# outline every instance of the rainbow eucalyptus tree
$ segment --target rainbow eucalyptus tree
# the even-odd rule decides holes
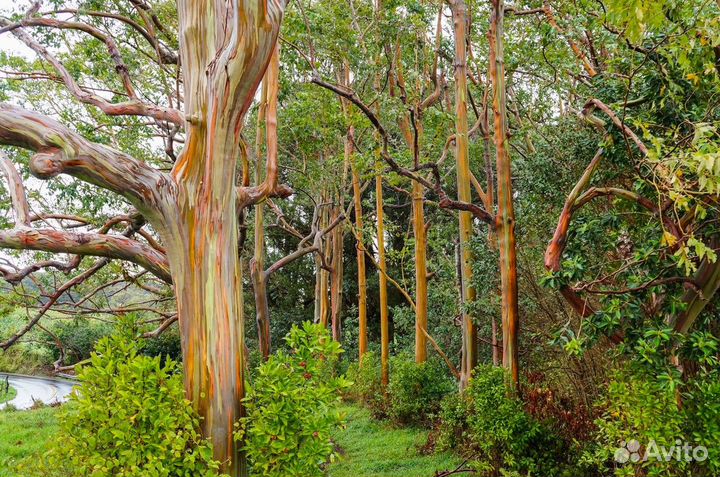
[[[45,114],[25,108],[26,100],[0,104],[0,144],[30,151],[29,170],[36,178],[48,180],[64,174],[119,195],[136,209],[152,227],[162,243],[155,248],[145,241],[107,233],[85,233],[36,227],[28,220],[27,207],[13,163],[5,163],[6,176],[13,185],[16,227],[0,232],[0,247],[128,260],[173,284],[176,298],[187,396],[201,417],[203,432],[213,442],[215,458],[223,462],[222,470],[234,476],[245,473],[238,443],[233,441],[233,426],[242,413],[240,402],[243,396],[243,345],[242,268],[238,253],[238,223],[241,210],[268,197],[289,196],[290,188],[279,184],[276,158],[269,157],[264,181],[252,187],[238,185],[236,174],[245,152],[241,141],[247,113],[274,49],[285,6],[284,0],[216,2],[178,0],[176,15],[171,4],[151,5],[143,1],[133,0],[107,11],[81,10],[42,11],[37,3],[29,11],[1,21],[2,31],[32,49],[48,73],[41,77],[64,85],[65,93],[87,108],[70,127]],[[114,118],[134,117],[157,127],[168,144],[166,166],[158,166],[85,136],[82,121],[87,115],[96,119],[101,113]],[[40,34],[74,35],[68,49],[83,43],[104,51],[114,70],[112,78],[93,79],[85,68],[62,51],[50,51],[58,42]],[[155,78],[164,94],[145,94],[137,88]],[[132,35],[139,46],[134,49],[121,32]],[[88,63],[107,64],[92,56]],[[156,68],[156,72],[144,71],[149,64]],[[144,54],[153,61],[137,59]]]

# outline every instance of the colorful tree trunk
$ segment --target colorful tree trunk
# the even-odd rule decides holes
[[[387,290],[386,259],[385,252],[385,239],[383,201],[382,179],[380,162],[378,162],[376,179],[376,203],[377,225],[377,240],[379,272],[380,315],[381,335],[381,375],[383,385],[387,386],[389,382],[389,316]]]
[[[368,351],[367,332],[367,293],[365,259],[365,249],[361,239],[359,238],[356,241],[358,292],[358,305],[359,335],[358,342],[360,359]],[[362,237],[363,224],[362,197],[359,174],[354,162],[351,158],[351,166],[355,220],[355,226],[359,237]],[[354,128],[350,127],[346,144],[346,151],[351,155],[353,151],[352,144]]]
[[[456,126],[455,151],[456,157],[458,200],[467,203],[472,203],[468,137],[467,100],[467,63],[466,38],[468,17],[467,12],[467,7],[463,0],[451,0],[450,4],[452,12],[455,41],[455,102]],[[466,386],[471,373],[477,362],[477,331],[467,308],[476,299],[476,292],[472,284],[472,264],[473,258],[470,246],[470,241],[472,234],[472,214],[467,211],[459,211],[460,244],[460,267],[462,287],[461,291],[462,303],[463,349],[463,361],[461,369],[461,387]]]
[[[515,222],[512,192],[511,162],[507,140],[507,127],[506,96],[503,42],[504,0],[491,0],[492,6],[491,24],[488,36],[490,45],[490,76],[493,86],[494,135],[496,154],[498,210],[496,224],[499,252],[502,295],[503,364],[509,370],[515,387],[519,382],[518,343],[519,322],[518,309],[517,266],[515,235]]]

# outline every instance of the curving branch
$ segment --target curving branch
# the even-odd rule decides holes
[[[121,22],[131,27],[147,40],[152,47],[159,52],[159,59],[162,64],[177,64],[178,60],[178,56],[176,52],[171,50],[158,40],[156,36],[151,34],[137,22],[130,18],[125,16],[108,12],[72,9],[65,8],[49,12],[50,14],[67,13],[72,14],[77,16],[84,15],[95,17],[113,19]]]
[[[598,109],[604,113],[610,118],[614,125],[620,129],[624,135],[628,137],[633,141],[645,157],[648,153],[648,149],[639,138],[617,115],[612,109],[600,100],[595,98],[593,98],[586,102],[581,113],[588,121],[597,126],[604,127],[604,122],[598,118],[594,117],[592,114],[595,109]]]
[[[30,227],[30,220],[29,208],[25,191],[20,175],[12,162],[4,153],[0,152],[0,169],[7,180],[10,197],[16,225]]]
[[[576,209],[576,202],[583,190],[587,188],[598,165],[601,160],[604,151],[601,147],[595,154],[593,158],[574,187],[567,197],[556,228],[554,235],[547,248],[545,254],[545,267],[549,270],[555,272],[559,271],[561,258],[567,242],[567,237],[572,216]]]
[[[43,306],[35,316],[21,329],[6,340],[0,343],[0,349],[6,350],[35,326],[40,320],[65,292],[76,285],[81,283],[96,273],[110,262],[107,258],[103,258],[95,262],[93,266],[79,275],[71,279],[58,288],[57,290]]]
[[[175,109],[163,107],[138,100],[131,83],[126,67],[123,62],[114,40],[103,32],[86,24],[75,22],[63,22],[58,20],[37,18],[29,18],[17,25],[4,18],[0,18],[0,26],[10,30],[12,34],[53,66],[62,79],[68,91],[80,102],[98,107],[104,113],[111,116],[145,116],[161,121],[166,121],[181,127],[184,126],[185,120],[182,113]],[[112,58],[116,65],[116,69],[131,99],[120,103],[112,103],[100,96],[89,92],[80,87],[65,66],[42,45],[32,38],[21,26],[26,23],[32,25],[81,30],[89,33],[104,42],[108,46]]]
[[[15,284],[20,282],[33,273],[43,269],[53,268],[63,272],[68,273],[78,267],[82,258],[80,255],[76,255],[69,262],[63,262],[55,260],[48,260],[35,263],[15,271],[8,270],[8,269],[0,266],[0,277],[11,284]]]
[[[169,176],[126,154],[103,145],[93,143],[51,118],[10,104],[0,103],[0,144],[16,146],[36,152],[30,161],[30,171],[41,180],[51,178],[63,173],[112,191],[123,196],[145,215],[152,217],[161,202],[161,193],[173,187]]]
[[[123,236],[107,235],[95,233],[83,233],[46,229],[21,228],[0,231],[0,248],[4,248],[20,250],[33,250],[57,253],[65,253],[96,256],[119,259],[134,263],[149,271],[159,278],[168,283],[172,283],[169,267],[166,256],[145,244]]]
[[[360,99],[355,91],[345,86],[337,85],[324,81],[316,70],[311,82],[326,89],[348,100],[361,110],[377,131],[382,141],[381,156],[394,172],[421,184],[426,188],[434,191],[439,197],[439,204],[441,208],[470,212],[475,218],[484,221],[490,227],[495,227],[495,218],[483,208],[472,203],[450,199],[443,187],[437,163],[428,163],[420,165],[414,170],[403,167],[390,155],[389,150],[390,139],[387,131],[375,113]],[[416,172],[422,169],[430,169],[435,180],[431,182]]]

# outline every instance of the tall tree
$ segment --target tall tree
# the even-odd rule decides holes
[[[246,473],[240,446],[233,438],[233,425],[242,414],[241,401],[244,393],[242,269],[238,254],[238,212],[268,197],[286,197],[291,189],[278,183],[277,161],[268,157],[264,183],[253,187],[237,186],[236,168],[244,152],[241,139],[246,115],[275,46],[285,6],[283,1],[215,3],[181,0],[177,4],[179,55],[164,54],[157,37],[147,32],[165,29],[154,14],[143,11],[149,22],[143,30],[156,46],[157,63],[162,66],[170,57],[178,58],[182,67],[182,110],[177,104],[159,105],[151,103],[136,92],[127,68],[108,35],[103,36],[128,99],[117,103],[106,99],[77,82],[64,64],[25,30],[32,25],[97,33],[97,28],[85,24],[35,17],[35,10],[19,22],[2,20],[2,25],[52,66],[70,94],[77,100],[112,116],[141,116],[184,130],[185,142],[170,171],[165,172],[120,151],[92,141],[48,116],[8,104],[0,104],[0,143],[33,151],[29,170],[41,180],[65,174],[116,193],[133,205],[158,233],[168,254],[163,256],[131,239],[121,240],[110,236],[82,237],[71,232],[47,231],[20,226],[3,234],[5,247],[112,257],[135,261],[173,284],[181,336],[186,394],[201,417],[203,432],[212,440],[215,458],[222,462],[222,470],[234,476]]]
[[[518,346],[519,321],[518,308],[517,260],[515,238],[515,217],[513,203],[511,162],[507,137],[507,105],[503,43],[504,0],[491,0],[492,10],[488,35],[490,47],[490,77],[493,88],[494,136],[497,165],[497,206],[496,231],[500,256],[500,263],[502,306],[503,364],[509,371],[515,387],[519,385]]]
[[[469,22],[467,7],[463,0],[451,0],[450,5],[452,13],[455,42],[455,119],[456,123],[455,144],[455,151],[458,197],[458,201],[466,203],[472,202],[471,191],[471,177],[468,140],[467,97],[468,93],[467,86],[467,33]],[[466,386],[471,373],[477,362],[477,329],[467,308],[475,301],[476,295],[472,280],[472,251],[470,247],[470,241],[472,234],[472,214],[467,211],[459,211],[460,247],[461,305],[463,335],[463,360],[461,368],[461,387]]]

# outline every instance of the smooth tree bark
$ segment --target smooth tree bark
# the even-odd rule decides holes
[[[500,267],[502,298],[503,366],[508,369],[514,386],[519,386],[518,340],[519,326],[517,268],[515,232],[515,221],[512,192],[511,159],[509,153],[506,104],[506,94],[503,40],[504,0],[491,0],[492,11],[488,36],[490,47],[490,78],[493,88],[494,137],[496,153],[497,195],[497,205],[496,230],[500,259]]]
[[[361,359],[368,350],[367,323],[367,288],[365,258],[366,251],[361,239],[363,227],[362,192],[360,182],[360,176],[355,162],[351,157],[351,168],[353,192],[353,200],[355,219],[355,225],[357,237],[356,242],[356,248],[358,287],[358,309],[359,331],[358,345],[359,349],[359,358]],[[353,152],[354,128],[351,126],[348,131],[346,142],[346,153],[352,157]]]
[[[265,153],[270,161],[277,161],[277,102],[279,83],[279,43],[273,53],[262,83],[262,91],[258,113],[256,137],[256,159],[255,178],[256,184],[261,184],[263,180],[263,169],[260,159],[263,155],[263,143],[266,147]],[[265,274],[265,205],[263,201],[255,203],[254,232],[254,253],[250,265],[250,272],[255,300],[257,333],[260,352],[265,360],[269,358],[271,350],[270,315],[267,291],[267,280]],[[266,138],[263,142],[263,123]]]
[[[367,285],[365,256],[367,252],[363,244],[362,237],[363,229],[362,188],[360,182],[360,173],[357,168],[357,162],[355,156],[355,128],[353,124],[349,124],[344,140],[344,156],[345,162],[350,168],[352,186],[353,204],[355,219],[356,253],[358,289],[358,352],[360,361],[368,349],[367,324]],[[343,87],[349,87],[351,80],[351,72],[349,64],[345,61],[340,83]],[[349,123],[350,119],[350,101],[344,97],[340,97],[344,117]]]
[[[177,1],[184,111],[147,105],[129,90],[130,102],[113,104],[78,87],[62,64],[18,27],[12,31],[55,69],[70,92],[80,101],[111,115],[138,115],[171,122],[185,129],[185,144],[171,171],[167,174],[114,149],[90,142],[54,120],[14,106],[0,104],[0,144],[21,147],[36,152],[30,161],[30,169],[37,178],[49,179],[63,173],[114,192],[128,200],[158,232],[167,251],[166,258],[177,301],[177,319],[180,327],[186,395],[201,418],[202,431],[213,443],[214,457],[222,463],[221,470],[231,476],[246,475],[246,464],[240,451],[242,444],[233,439],[234,424],[242,414],[241,401],[244,395],[244,359],[242,289],[242,269],[238,254],[238,211],[271,196],[286,197],[291,191],[278,183],[277,162],[268,158],[264,183],[253,187],[237,187],[236,170],[243,153],[241,138],[245,117],[276,44],[285,5],[283,1],[273,0],[258,2],[203,2],[196,0]],[[150,251],[119,239],[110,245],[74,236],[45,236],[40,246],[60,252],[117,257],[150,264],[155,261]],[[34,248],[35,231],[22,241],[24,250]],[[126,72],[118,65],[120,76]]]
[[[465,203],[472,203],[468,136],[467,101],[467,35],[468,17],[467,6],[463,0],[450,0],[455,41],[455,118],[456,124],[455,143],[458,201]],[[463,357],[460,386],[464,388],[468,383],[471,373],[477,362],[477,331],[467,307],[476,300],[476,292],[472,284],[472,252],[470,248],[470,240],[473,232],[472,227],[473,215],[467,211],[459,211],[460,248],[461,304],[463,339]]]
[[[383,196],[382,175],[379,161],[377,167],[377,172],[375,180],[376,184],[376,209],[377,231],[378,264],[379,276],[379,291],[380,303],[379,303],[381,338],[381,379],[384,386],[389,385],[389,317],[387,287],[387,275],[385,245],[384,213],[383,206]]]
[[[415,259],[415,359],[418,364],[427,360],[428,293],[427,280],[427,237],[424,206],[425,196],[425,188],[419,181],[412,181],[411,199],[412,203],[412,225],[415,241],[414,245]],[[406,144],[412,155],[414,168],[418,171],[420,164],[420,153],[422,134],[422,110],[433,103],[434,94],[420,105],[406,105],[410,111],[402,116],[398,122]],[[401,92],[406,90],[400,44],[397,45],[394,70],[396,78],[391,78],[391,86],[395,81]],[[405,94],[401,94],[401,100],[405,103]],[[391,94],[394,94],[395,87],[391,87]],[[437,82],[437,73],[433,73]],[[441,39],[439,35],[437,42]]]
[[[330,313],[331,335],[334,340],[340,342],[341,340],[341,318],[343,265],[343,244],[344,236],[342,227],[337,227],[332,230],[330,238],[331,250],[330,294]],[[337,220],[342,214],[342,205],[335,204],[332,211],[331,223]],[[338,202],[341,199],[337,197]]]

